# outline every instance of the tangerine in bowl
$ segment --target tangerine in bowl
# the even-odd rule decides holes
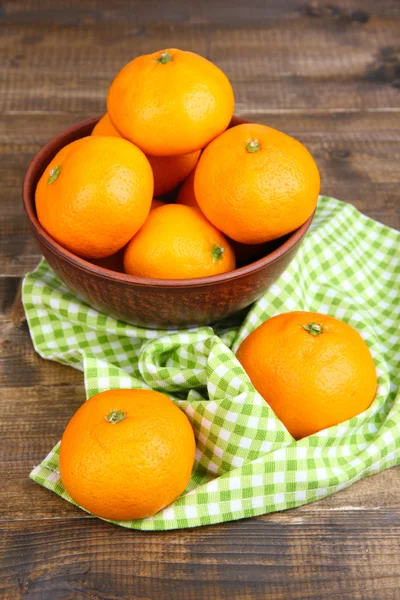
[[[247,307],[263,295],[271,284],[276,280],[294,257],[312,221],[315,211],[295,230],[263,246],[263,256],[249,264],[239,263],[236,269],[221,273],[184,279],[162,279],[129,274],[113,270],[110,263],[101,259],[95,264],[73,252],[73,248],[68,249],[48,233],[39,221],[35,201],[35,193],[40,179],[54,158],[65,146],[90,135],[99,118],[91,118],[73,126],[51,139],[36,155],[28,168],[23,185],[23,204],[30,226],[43,255],[60,278],[76,295],[92,307],[111,317],[136,325],[151,328],[184,328],[214,323]],[[245,120],[234,116],[229,127],[249,123]]]

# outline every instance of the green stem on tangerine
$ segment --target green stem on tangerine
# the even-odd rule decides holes
[[[259,151],[261,146],[260,147],[260,142],[256,139],[252,139],[254,140],[250,140],[246,143],[245,148],[247,152],[252,153]]]
[[[211,253],[213,260],[213,264],[217,263],[217,261],[221,259],[225,250],[224,247],[219,244],[213,244],[211,249]]]
[[[310,335],[315,336],[317,336],[321,334],[324,330],[323,326],[320,324],[313,322],[311,322],[306,325],[302,325],[303,329],[307,331]]]
[[[108,415],[104,417],[106,421],[107,421],[112,424],[116,424],[126,419],[127,415],[127,413],[123,411],[114,409],[111,409]]]
[[[49,173],[49,177],[47,181],[48,186],[49,185],[55,182],[58,178],[61,172],[61,168],[62,168],[59,164],[51,169]]]
[[[167,50],[165,50],[160,54],[159,58],[155,59],[161,64],[165,64],[171,61],[172,61],[172,57]]]

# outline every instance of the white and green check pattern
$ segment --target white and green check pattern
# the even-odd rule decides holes
[[[111,388],[151,388],[166,392],[187,415],[193,425],[197,442],[197,453],[192,477],[186,492],[171,505],[151,518],[116,523],[128,528],[146,530],[164,530],[212,524],[294,507],[317,500],[344,488],[364,477],[400,463],[400,233],[363,216],[355,208],[328,197],[321,197],[312,227],[291,265],[239,323],[232,319],[213,328],[207,327],[185,331],[154,331],[127,325],[99,313],[76,298],[56,276],[44,260],[23,282],[23,300],[34,347],[42,357],[84,370],[87,397]],[[263,321],[276,314],[295,310],[311,310],[329,314],[350,323],[359,331],[371,349],[378,370],[379,384],[376,400],[366,412],[346,422],[296,442],[253,387],[234,354],[242,340]],[[71,502],[59,478],[59,445],[56,445],[43,462],[32,471],[30,478]]]

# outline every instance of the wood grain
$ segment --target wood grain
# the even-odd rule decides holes
[[[400,470],[391,469],[360,482],[324,500],[297,509],[233,523],[176,532],[154,533],[129,532],[95,519],[33,483],[27,475],[59,439],[66,423],[84,399],[83,374],[71,368],[43,360],[34,352],[24,318],[19,291],[22,276],[36,265],[40,256],[23,216],[20,189],[28,162],[48,139],[72,124],[104,111],[106,90],[116,71],[135,55],[177,45],[201,53],[221,66],[232,79],[237,99],[236,113],[295,135],[313,152],[322,174],[322,192],[350,202],[376,220],[400,228],[400,3],[396,0],[269,0],[201,2],[194,0],[112,0],[57,0],[3,0],[0,6],[0,498],[0,600],[205,600],[235,599],[246,600],[395,600],[399,599],[400,517]]]
[[[186,22],[218,23],[224,26],[234,23],[251,22],[253,26],[257,21],[263,23],[272,19],[287,20],[296,19],[305,16],[313,18],[330,18],[335,21],[344,22],[365,22],[372,18],[392,18],[400,16],[400,8],[397,0],[382,0],[378,3],[373,0],[339,0],[335,2],[331,0],[283,0],[279,2],[256,0],[247,4],[245,10],[241,3],[228,0],[221,0],[217,3],[201,3],[196,0],[170,0],[167,5],[155,0],[148,0],[144,3],[139,0],[120,0],[111,3],[103,1],[80,0],[79,4],[64,0],[59,0],[55,6],[53,0],[4,0],[2,17],[6,22],[10,21],[28,24],[32,22],[51,23],[63,23],[75,27],[82,22],[122,21],[151,22],[169,22],[173,23]]]
[[[219,22],[177,20],[168,25],[155,19],[136,20],[134,9],[125,19],[91,18],[77,17],[78,21],[62,20],[65,11],[51,11],[43,24],[40,11],[23,20],[20,13],[10,10],[0,17],[4,33],[0,39],[0,73],[4,84],[0,89],[0,107],[5,111],[86,111],[93,115],[103,110],[106,92],[116,72],[134,56],[177,45],[201,53],[222,68],[230,78],[235,90],[238,114],[246,110],[320,107],[329,108],[399,108],[400,67],[398,41],[399,16],[394,10],[391,19],[375,16],[363,22],[338,17],[347,8],[325,3],[317,4],[322,16],[307,13],[307,4],[295,3],[294,18],[257,20],[238,19],[221,27]]]
[[[177,532],[148,534],[118,530],[111,524],[97,523],[95,528],[91,519],[71,520],[64,519],[6,523],[0,525],[0,560],[7,574],[0,584],[0,588],[7,599],[28,598],[32,600],[64,600],[89,599],[114,600],[118,598],[164,600],[219,599],[254,600],[269,599],[278,600],[317,599],[370,600],[374,599],[398,600],[398,586],[397,570],[400,545],[400,520],[398,512],[390,510],[367,510],[356,514],[350,512],[340,515],[321,511],[310,520],[292,524],[278,518],[246,520],[234,526],[226,525]],[[391,523],[391,534],[382,537],[382,521]]]

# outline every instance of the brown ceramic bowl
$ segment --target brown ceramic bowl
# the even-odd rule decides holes
[[[25,177],[23,189],[24,207],[34,235],[44,256],[57,274],[77,295],[93,307],[106,314],[135,325],[153,328],[165,328],[169,327],[184,328],[190,326],[211,324],[248,306],[260,297],[285,269],[294,256],[311,223],[313,215],[298,229],[276,243],[274,250],[264,257],[252,263],[225,274],[188,280],[163,280],[139,278],[110,270],[93,264],[71,253],[55,241],[42,227],[38,221],[35,208],[35,188],[42,173],[56,153],[68,143],[90,134],[99,118],[92,118],[73,126],[55,137],[40,150],[31,163]],[[233,126],[247,121],[234,116],[231,125]]]

